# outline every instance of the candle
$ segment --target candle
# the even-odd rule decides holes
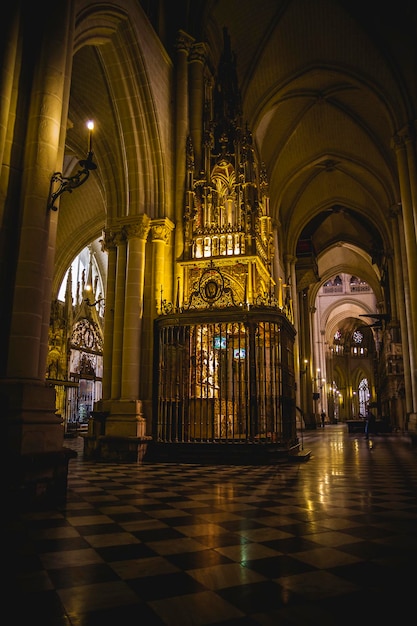
[[[90,120],[90,121],[87,122],[88,134],[88,152],[91,153],[92,151],[92,132],[94,128],[94,122]]]

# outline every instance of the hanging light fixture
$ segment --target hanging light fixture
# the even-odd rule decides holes
[[[92,138],[92,134],[94,127],[94,122],[90,120],[87,122],[88,134],[88,150],[86,159],[79,161],[80,168],[72,177],[66,177],[60,172],[55,172],[51,178],[47,208],[50,210],[57,211],[57,207],[55,205],[56,200],[66,191],[70,193],[75,189],[79,187],[86,182],[90,174],[90,171],[94,170],[98,167],[93,161]]]

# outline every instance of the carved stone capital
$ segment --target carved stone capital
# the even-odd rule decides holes
[[[109,251],[116,248],[120,245],[125,243],[126,238],[122,227],[116,230],[112,228],[106,228],[103,232],[103,238],[99,241],[101,241],[102,251]]]
[[[152,242],[158,241],[162,241],[166,244],[169,243],[172,231],[175,227],[173,223],[167,218],[163,218],[158,220],[152,220],[150,228],[151,230],[151,238]]]
[[[188,53],[195,41],[191,36],[184,31],[180,30],[178,33],[177,38],[175,44],[175,50]]]
[[[151,220],[146,214],[142,214],[133,221],[123,226],[123,230],[127,239],[136,238],[146,240],[150,229]]]
[[[117,247],[117,239],[116,237],[117,233],[109,228],[108,228],[103,231],[103,236],[101,240],[100,240],[102,251],[108,251]]]
[[[199,62],[203,64],[205,63],[207,56],[207,47],[205,43],[197,43],[192,46],[189,56],[189,62]]]

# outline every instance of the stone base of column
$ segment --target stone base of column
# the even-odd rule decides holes
[[[67,496],[68,464],[71,459],[78,455],[75,451],[63,447],[59,450],[51,452],[42,452],[31,454],[25,454],[15,458],[7,465],[7,475],[11,477],[7,482],[7,499],[10,507],[19,510],[37,510],[65,504]]]
[[[141,462],[146,452],[147,445],[152,437],[146,435],[146,421],[142,414],[142,404],[140,400],[130,401],[115,401],[101,402],[97,404],[89,422],[88,434],[82,435],[84,440],[84,458],[116,462]]]
[[[142,412],[142,404],[140,400],[130,401],[120,401],[111,401],[108,411],[108,416],[105,423],[105,430],[104,434],[108,436],[141,437],[146,435],[146,421],[143,417]]]
[[[150,435],[153,431],[152,417],[153,413],[153,404],[152,400],[142,400],[142,404],[143,416],[145,417],[146,423],[146,433]]]
[[[5,380],[0,383],[0,397],[6,424],[6,464],[7,480],[4,481],[6,486],[6,496],[12,506],[19,509],[29,509],[54,505],[65,501],[67,490],[68,462],[76,456],[75,452],[63,446],[64,438],[64,429],[62,419],[55,412],[55,391],[53,387],[47,386],[42,382],[28,382]]]
[[[152,438],[150,437],[134,437],[112,436],[103,435],[97,437],[86,434],[81,434],[84,441],[84,458],[91,460],[95,460],[122,463],[141,463],[145,456],[148,445]]]
[[[407,424],[407,431],[413,445],[417,447],[417,413],[410,413],[408,417]]]

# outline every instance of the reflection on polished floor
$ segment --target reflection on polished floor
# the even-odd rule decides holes
[[[5,538],[12,548],[9,622],[22,626],[33,622],[48,626],[151,626],[238,625],[321,626],[378,623],[408,623],[416,610],[415,568],[417,563],[417,451],[401,433],[379,435],[367,441],[362,434],[349,434],[345,425],[331,425],[303,435],[303,446],[313,451],[308,463],[287,462],[268,466],[215,466],[172,464],[108,464],[83,460],[81,438],[65,442],[79,451],[78,457],[70,462],[69,491],[66,505],[54,510],[20,513],[6,512]]]

